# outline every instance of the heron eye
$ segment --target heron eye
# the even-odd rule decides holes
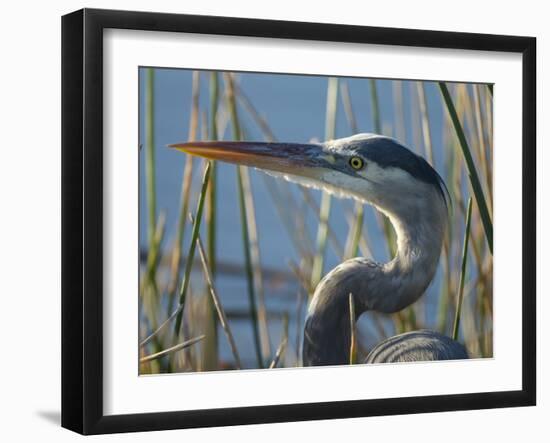
[[[364,166],[364,161],[362,158],[358,157],[351,157],[349,161],[350,166],[354,169],[357,170],[359,170],[363,168]]]

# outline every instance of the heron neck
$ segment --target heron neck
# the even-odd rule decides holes
[[[437,268],[447,221],[446,206],[436,203],[425,205],[417,210],[392,211],[381,209],[389,217],[397,236],[397,251],[395,257],[387,263],[381,264],[365,258],[356,258],[345,261],[327,274],[316,288],[309,307],[304,332],[303,361],[304,366],[349,364],[350,331],[349,294],[353,296],[356,319],[365,311],[370,310],[387,313],[397,312],[418,300],[430,283]]]
[[[447,224],[447,208],[440,205],[433,205],[428,212],[424,209],[412,213],[398,214],[387,213],[397,235],[397,250],[393,259],[381,267],[378,281],[369,286],[375,286],[378,282],[379,290],[371,287],[363,299],[365,303],[365,309],[388,313],[396,312],[401,310],[418,300],[423,294],[431,282],[437,268]]]

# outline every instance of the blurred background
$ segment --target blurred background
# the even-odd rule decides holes
[[[208,187],[203,186],[205,162],[168,148],[167,144],[189,140],[236,139],[299,142],[320,141],[371,131],[391,136],[426,158],[445,180],[452,199],[450,225],[436,276],[424,296],[411,307],[390,316],[369,311],[360,318],[356,326],[359,362],[380,340],[398,333],[423,328],[435,329],[464,343],[472,357],[492,357],[492,254],[487,235],[488,218],[479,210],[482,198],[492,220],[492,89],[489,85],[271,74],[214,72],[174,69],[140,68],[140,295],[140,374],[249,368],[299,367],[302,332],[308,300],[320,278],[344,259],[359,255],[383,262],[391,260],[395,246],[394,232],[386,219],[367,205],[329,197],[317,191],[271,177],[259,171],[219,163],[210,167]],[[204,205],[202,217],[190,222],[189,213],[195,215],[202,194]],[[465,232],[469,197],[473,200],[470,230]],[[204,248],[205,265],[194,240],[198,235]],[[472,186],[472,166],[480,184]],[[465,237],[470,248],[464,255]]]

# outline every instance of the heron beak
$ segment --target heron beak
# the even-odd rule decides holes
[[[330,162],[327,157],[321,144],[270,143],[264,142],[253,142],[210,141],[204,142],[177,143],[168,146],[191,155],[203,157],[212,160],[216,160],[263,169],[280,173],[318,179],[322,168],[326,168]]]

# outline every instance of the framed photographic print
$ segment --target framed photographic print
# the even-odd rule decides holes
[[[62,26],[62,188],[62,281],[62,426],[89,434],[535,405],[535,282],[535,49],[535,38],[200,16],[84,9],[63,17]]]

